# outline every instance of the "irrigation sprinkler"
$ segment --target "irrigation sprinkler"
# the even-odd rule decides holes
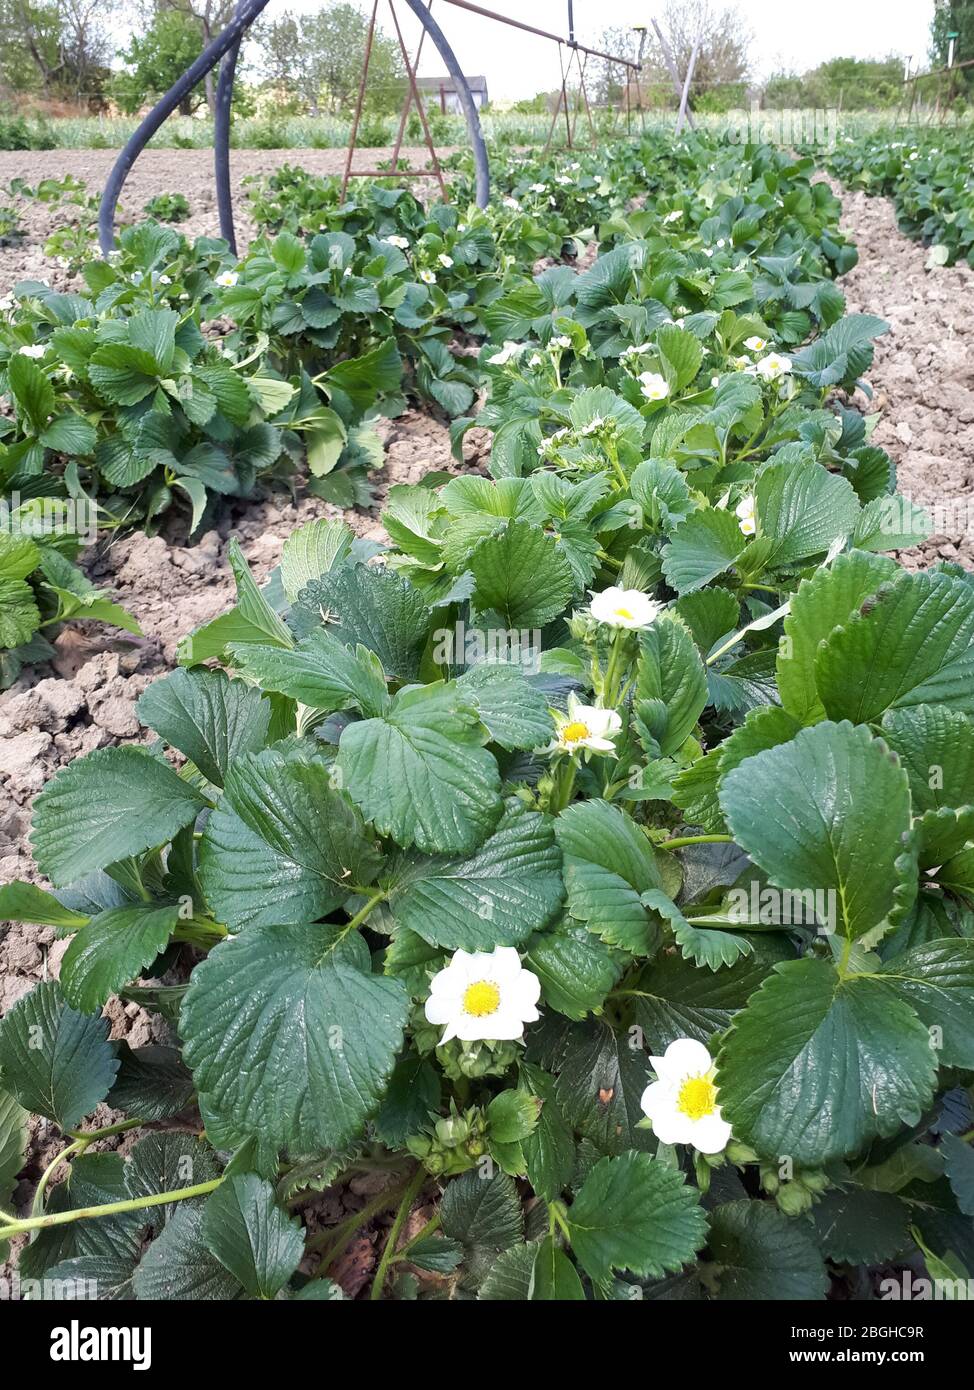
[[[108,177],[99,207],[98,227],[100,248],[106,256],[113,248],[116,206],[127,177],[140,153],[185,97],[219,64],[214,125],[214,174],[221,235],[236,252],[229,156],[232,95],[241,42],[270,0],[239,0],[232,19],[147,114],[122,149]],[[409,80],[409,90],[396,139],[391,170],[353,170],[352,162],[363,107],[379,0],[374,0],[356,107],[343,176],[343,194],[352,176],[389,177],[437,177],[445,199],[447,190],[426,117],[416,75],[423,40],[428,34],[452,79],[467,126],[475,164],[475,197],[478,206],[485,207],[489,198],[489,164],[478,111],[465,76],[444,33],[431,14],[432,0],[403,0],[421,24],[422,33],[414,60],[410,61],[393,0],[388,0]],[[573,0],[568,1],[569,39],[486,9],[468,0],[444,0],[449,4],[556,42],[571,49],[568,65],[562,64],[562,89],[548,141],[549,145],[563,97],[568,145],[571,146],[579,110],[583,102],[594,141],[595,131],[584,83],[584,64],[590,56],[608,60],[639,72],[640,63],[580,44],[574,37]],[[410,103],[415,103],[431,155],[431,170],[413,171],[399,169],[399,157]],[[573,120],[569,111],[567,80],[573,59],[579,66],[580,93]]]

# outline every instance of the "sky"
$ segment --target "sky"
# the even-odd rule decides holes
[[[812,0],[799,4],[778,0],[740,0],[737,6],[753,32],[752,75],[759,78],[778,70],[804,71],[829,58],[838,56],[881,57],[894,53],[926,65],[930,23],[935,0]],[[501,101],[533,96],[538,90],[549,90],[559,83],[558,48],[555,44],[456,8],[443,0],[434,0],[433,13],[466,73],[487,75],[490,98]],[[647,0],[573,0],[578,40],[594,42],[605,27],[644,24],[662,7]],[[475,0],[482,6],[557,34],[567,35],[567,0]],[[428,41],[419,68],[421,75],[438,75],[445,69]],[[278,6],[296,11],[317,9],[318,0],[271,0],[270,13]],[[404,4],[397,5],[406,38],[414,41],[420,29]],[[380,0],[379,12],[384,28],[389,28],[387,0]]]

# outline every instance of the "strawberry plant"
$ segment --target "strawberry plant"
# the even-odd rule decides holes
[[[557,162],[510,160],[495,208],[470,223],[377,187],[346,205],[313,181],[271,188],[278,232],[236,265],[217,241],[193,245],[153,225],[123,233],[120,260],[86,268],[91,300],[29,290],[5,332],[15,379],[14,470],[99,488],[80,427],[111,439],[154,415],[206,432],[241,389],[291,456],[303,445],[318,483],[342,477],[355,497],[372,411],[397,409],[403,376],[450,412],[457,445],[473,419],[493,433],[489,473],[389,490],[385,548],[325,519],[294,532],[264,590],[231,545],[236,605],[182,640],[178,668],[147,687],[137,711],[153,743],[99,749],[61,769],[35,801],[31,842],[39,877],[0,888],[3,916],[53,927],[67,943],[60,968],[0,1019],[0,1241],[26,1234],[21,1277],[76,1281],[98,1298],[331,1299],[347,1247],[382,1212],[395,1213],[370,1284],[370,1297],[550,1300],[860,1298],[883,1268],[918,1261],[961,1278],[974,1268],[969,1216],[974,1065],[974,592],[964,571],[947,563],[910,574],[887,554],[924,536],[928,518],[897,495],[892,460],[869,443],[867,422],[831,394],[863,383],[882,320],[847,314],[833,279],[855,256],[835,231],[836,201],[810,188],[807,162],[694,137],[666,153],[622,146],[559,177]],[[30,1114],[62,1132],[28,1216],[9,1210]],[[114,997],[158,1013],[171,1038],[147,1049],[112,1043],[103,1009]],[[171,341],[173,354],[140,401],[91,405],[108,378],[87,365],[133,369]],[[601,253],[588,269],[536,268],[537,247],[597,224]],[[99,346],[81,360],[84,389],[43,359],[76,310]],[[309,1219],[318,1193],[366,1174],[376,1196],[336,1226]],[[196,378],[218,361],[202,332],[202,307],[227,318],[215,412],[195,423]],[[455,332],[489,339],[451,380]],[[407,1235],[407,1217],[425,1195],[434,1215]],[[488,395],[477,417],[461,415],[482,382]],[[88,1151],[126,1133],[126,1154]],[[642,166],[653,205],[634,209]],[[187,475],[166,462],[165,487]]]

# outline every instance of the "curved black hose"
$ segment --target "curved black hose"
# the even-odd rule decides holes
[[[150,111],[124,146],[109,175],[99,209],[99,242],[103,253],[107,255],[114,246],[114,220],[117,203],[126,178],[135,160],[155,133],[181,102],[230,49],[239,44],[241,36],[265,8],[269,0],[241,0],[236,13],[226,28],[217,35],[169,91]]]
[[[407,4],[423,25],[439,52],[450,75],[454,81],[459,99],[465,116],[474,156],[476,175],[476,202],[480,208],[486,207],[489,199],[489,168],[486,147],[481,129],[478,110],[465,77],[455,56],[442,31],[421,0],[406,0]]]
[[[233,87],[242,38],[238,38],[225,54],[221,63],[216,96],[214,127],[214,163],[217,204],[221,236],[227,241],[233,254],[237,251],[234,226],[232,193],[230,178],[229,147]],[[246,0],[239,0],[236,13],[240,13]]]

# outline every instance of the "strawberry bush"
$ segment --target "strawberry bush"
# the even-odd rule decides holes
[[[800,1300],[871,1295],[881,1270],[922,1258],[933,1275],[971,1270],[971,1085],[974,1075],[974,589],[959,566],[909,573],[889,554],[925,535],[928,519],[896,493],[895,468],[843,397],[868,370],[881,319],[847,314],[833,276],[852,263],[831,195],[812,192],[807,162],[695,141],[645,160],[648,207],[631,208],[641,157],[632,151],[590,159],[548,195],[557,166],[512,159],[476,244],[517,245],[543,223],[524,203],[551,196],[568,238],[598,224],[599,256],[580,273],[505,251],[469,283],[470,261],[438,298],[417,296],[415,270],[464,244],[460,222],[372,189],[344,212],[327,187],[301,182],[293,220],[282,185],[276,231],[230,271],[220,247],[166,243],[193,268],[163,291],[230,317],[225,372],[265,407],[287,453],[330,447],[337,469],[364,415],[398,390],[391,364],[463,330],[488,340],[467,361],[484,406],[453,421],[456,448],[472,419],[492,432],[489,472],[391,488],[384,517],[389,546],[358,540],[342,521],[319,520],[293,533],[264,589],[234,546],[235,606],[183,638],[177,669],[148,686],[137,708],[151,742],[98,750],[59,771],[35,801],[31,842],[40,877],[0,888],[3,916],[54,927],[68,942],[58,979],[42,982],[0,1021],[0,1242],[24,1235],[22,1277],[83,1281],[102,1298],[341,1299],[334,1265],[370,1220],[395,1212],[370,1288],[371,1298]],[[29,1114],[63,1133],[28,1217],[8,1210]],[[389,1180],[359,1213],[320,1231],[305,1216],[332,1183],[381,1171]],[[104,1007],[114,997],[158,1013],[171,1042],[139,1049],[111,1042]],[[125,346],[144,314],[181,311],[142,307],[107,318]],[[139,418],[184,410],[164,378]],[[427,1194],[434,1214],[400,1242],[410,1211]],[[88,1152],[123,1133],[126,1152]],[[127,276],[106,265],[104,294]],[[410,302],[422,327],[395,317]]]

